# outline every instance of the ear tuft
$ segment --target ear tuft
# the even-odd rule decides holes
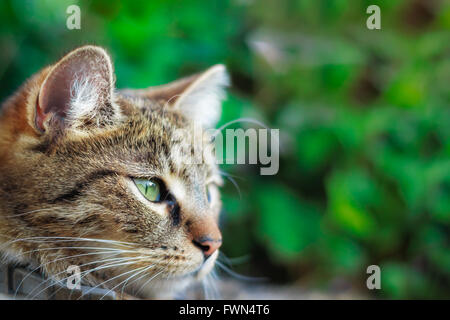
[[[215,126],[219,120],[221,115],[221,104],[226,96],[225,87],[229,86],[229,77],[227,72],[225,66],[220,64],[212,67],[196,78],[194,82],[187,87],[176,101],[174,107],[179,109],[182,113],[196,123],[197,123],[206,128],[210,128]]]
[[[108,55],[102,48],[94,46],[84,46],[73,51],[62,58],[51,70],[42,85],[40,90],[38,104],[36,110],[36,125],[40,131],[46,131],[46,127],[58,120],[65,127],[79,128],[88,122],[100,126],[112,121],[112,117],[115,112],[112,105],[114,84],[112,63]]]

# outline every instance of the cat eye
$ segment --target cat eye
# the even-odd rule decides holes
[[[206,188],[206,193],[208,202],[211,203],[211,198],[212,200],[211,195],[210,188],[208,185]]]
[[[133,179],[137,187],[144,197],[148,200],[152,202],[157,202],[161,201],[161,191],[162,187],[160,182],[156,179],[152,179],[148,180],[144,179]]]
[[[218,187],[216,183],[212,182],[212,183],[207,184],[206,189],[206,193],[207,201],[211,204],[217,200],[214,200],[218,198]]]

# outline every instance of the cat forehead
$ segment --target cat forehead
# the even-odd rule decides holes
[[[105,165],[112,163],[122,163],[121,167],[129,170],[136,168],[136,173],[143,176],[153,172],[164,178],[166,176],[177,177],[176,185],[197,183],[212,176],[216,176],[217,169],[212,156],[206,153],[210,148],[205,148],[205,154],[199,158],[194,149],[194,139],[198,138],[192,131],[192,123],[182,115],[166,106],[157,103],[148,99],[134,98],[120,98],[116,102],[125,112],[126,118],[120,123],[105,131],[100,131],[85,137],[63,140],[56,150],[63,158],[67,156],[74,157],[80,156],[80,161],[87,159],[97,165],[101,162]]]
[[[172,106],[164,102],[136,96],[126,97],[125,106],[133,110],[131,118],[132,126],[141,127],[143,132],[145,132],[149,139],[155,138],[164,139],[169,143],[172,148],[174,153],[181,151],[190,153],[194,152],[194,147],[210,145],[212,140],[211,132],[202,128],[200,124],[196,123],[177,110]],[[207,159],[211,159],[210,155],[206,154]],[[204,148],[206,152],[212,148]],[[141,137],[146,135],[138,134]],[[131,135],[136,135],[136,132]]]
[[[135,150],[140,155],[137,159],[141,162],[150,162],[163,171],[177,176],[184,180],[192,182],[192,178],[198,182],[199,177],[214,175],[216,168],[213,155],[210,154],[213,149],[209,147],[211,143],[206,136],[196,133],[193,124],[181,114],[165,106],[142,99],[134,99],[132,103],[138,103],[133,105],[135,111],[139,103],[145,107],[130,115],[128,120],[114,130],[106,141],[113,149],[120,147],[130,150]],[[195,148],[201,146],[201,151]],[[126,150],[124,154],[130,154]]]
[[[137,112],[142,118],[153,122],[156,125],[166,126],[166,128],[183,128],[187,127],[191,124],[189,120],[165,101],[161,100],[150,99],[129,93],[126,91],[127,93],[120,92],[117,98],[117,100],[124,113],[130,115],[136,115]]]

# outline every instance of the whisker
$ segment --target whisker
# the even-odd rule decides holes
[[[144,283],[136,293],[137,296],[141,290],[147,285],[148,285],[151,280],[152,280],[164,271],[164,269],[160,269],[162,270],[152,276],[151,278]]]
[[[216,260],[216,265],[229,274],[237,279],[247,281],[263,282],[268,280],[267,278],[263,277],[251,277],[242,275],[237,273],[230,269],[220,262]]]
[[[245,180],[244,178],[236,175],[233,175],[225,171],[221,170],[219,170],[219,174],[226,177],[231,177],[241,180]]]
[[[238,192],[240,200],[241,198],[242,200],[242,196],[240,188],[236,181],[230,176],[225,175],[225,178],[229,180],[234,186]]]
[[[144,274],[133,280],[132,282],[128,283],[128,280],[124,285],[122,288],[121,293],[123,295],[125,287],[134,283],[138,281],[144,277],[146,276],[145,272]],[[144,272],[149,270],[150,269],[156,265],[154,264],[150,266],[145,270],[144,271]]]
[[[124,285],[122,289],[122,293],[123,295],[123,290],[126,283],[132,278],[140,274],[141,273],[146,271],[150,269],[152,267],[150,266],[145,266],[135,269],[134,268],[135,273],[133,274],[129,277],[112,288],[101,297],[100,300],[102,300],[105,296],[118,287],[124,283]],[[140,270],[141,271],[137,272],[136,271]]]
[[[207,275],[203,280],[202,282],[204,291],[204,298],[205,300],[209,300],[213,299],[214,295],[211,285],[209,277],[209,275]]]
[[[150,282],[164,271],[164,267],[162,267],[159,272],[158,272],[155,274],[143,284],[141,286],[137,292],[136,293],[137,296],[141,290],[150,283]],[[175,258],[170,258],[168,262],[166,263],[171,263],[174,259]]]
[[[104,260],[100,260],[92,262],[87,263],[80,266],[81,267],[97,263],[108,261],[110,261],[109,263],[100,265],[100,266],[93,269],[90,269],[80,273],[81,278],[90,273],[94,271],[96,271],[107,268],[115,267],[128,264],[135,263],[135,261],[129,262],[130,259],[127,257],[121,257],[119,258],[113,258]],[[27,296],[32,294],[31,293],[33,292],[39,287],[46,282],[54,280],[54,281],[62,283],[62,286],[64,286],[63,284],[65,280],[67,280],[70,276],[64,278],[60,280],[55,279],[54,277],[63,273],[68,272],[65,270],[63,271],[58,273],[54,275],[32,290]],[[42,292],[55,284],[50,284],[50,285],[46,287],[34,295],[32,299],[37,296]],[[58,291],[62,289],[62,287],[55,292],[54,291],[53,295],[57,293]],[[126,261],[125,263],[123,262],[115,264],[118,261]]]
[[[216,282],[218,278],[218,276],[216,273],[215,269],[213,269],[209,275],[210,275],[211,283],[211,285],[214,290],[215,299],[221,299],[221,295]]]
[[[134,268],[133,270],[122,273],[107,280],[102,282],[99,284],[91,288],[86,292],[81,295],[77,300],[81,299],[82,297],[90,292],[96,288],[97,288],[102,285],[104,285],[104,284],[120,277],[127,274],[132,273],[130,272],[135,272]],[[128,264],[137,263],[134,261],[130,262],[132,263],[128,263]]]
[[[208,295],[206,286],[207,286],[206,282],[206,278],[204,278],[201,283],[202,285],[204,299],[207,300],[209,299],[209,296]]]
[[[44,281],[34,288],[32,291],[28,293],[26,297],[30,296],[32,293],[40,287],[47,283],[50,283],[50,285],[46,286],[35,295],[31,298],[32,300],[36,296],[37,296],[42,292],[51,287],[59,283],[62,288],[64,285],[64,280],[67,280],[70,276],[69,277],[65,277],[60,280],[54,277],[67,272],[67,269],[56,274],[49,277]],[[104,262],[104,260],[99,260],[89,263],[87,263],[81,266],[102,262]],[[52,296],[58,292],[59,290],[52,294]],[[121,259],[119,258],[113,258],[116,259]],[[112,260],[110,259],[105,259],[108,260]],[[52,283],[52,282],[56,282],[57,283]]]
[[[15,292],[14,297],[15,298],[22,284],[28,277],[39,269],[46,265],[59,261],[77,257],[102,254],[111,253],[108,251],[102,251],[100,252],[93,252],[70,256],[65,257],[56,259],[40,265],[32,270],[22,279],[17,288]],[[120,254],[120,252],[116,252],[109,256]]]
[[[250,257],[249,255],[245,255],[238,257],[230,258],[225,255],[222,251],[219,251],[219,255],[217,260],[223,263],[226,263],[228,267],[232,267],[234,265],[240,264],[244,263],[248,261]],[[223,261],[220,260],[223,259]]]

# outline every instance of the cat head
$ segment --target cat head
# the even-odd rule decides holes
[[[12,97],[4,104],[0,121],[0,234],[3,250],[21,260],[33,262],[41,266],[44,272],[58,279],[66,278],[68,266],[75,265],[81,268],[83,282],[112,289],[118,288],[141,296],[160,296],[181,289],[193,280],[204,278],[213,267],[222,239],[218,226],[218,217],[221,206],[218,188],[222,181],[211,149],[205,148],[201,155],[201,161],[195,161],[193,143],[211,144],[209,135],[195,135],[195,127],[212,128],[220,117],[221,103],[228,80],[225,68],[221,65],[214,66],[205,72],[164,85],[140,90],[115,90],[113,69],[110,57],[101,47],[84,46],[69,53],[58,62],[35,75]]]

